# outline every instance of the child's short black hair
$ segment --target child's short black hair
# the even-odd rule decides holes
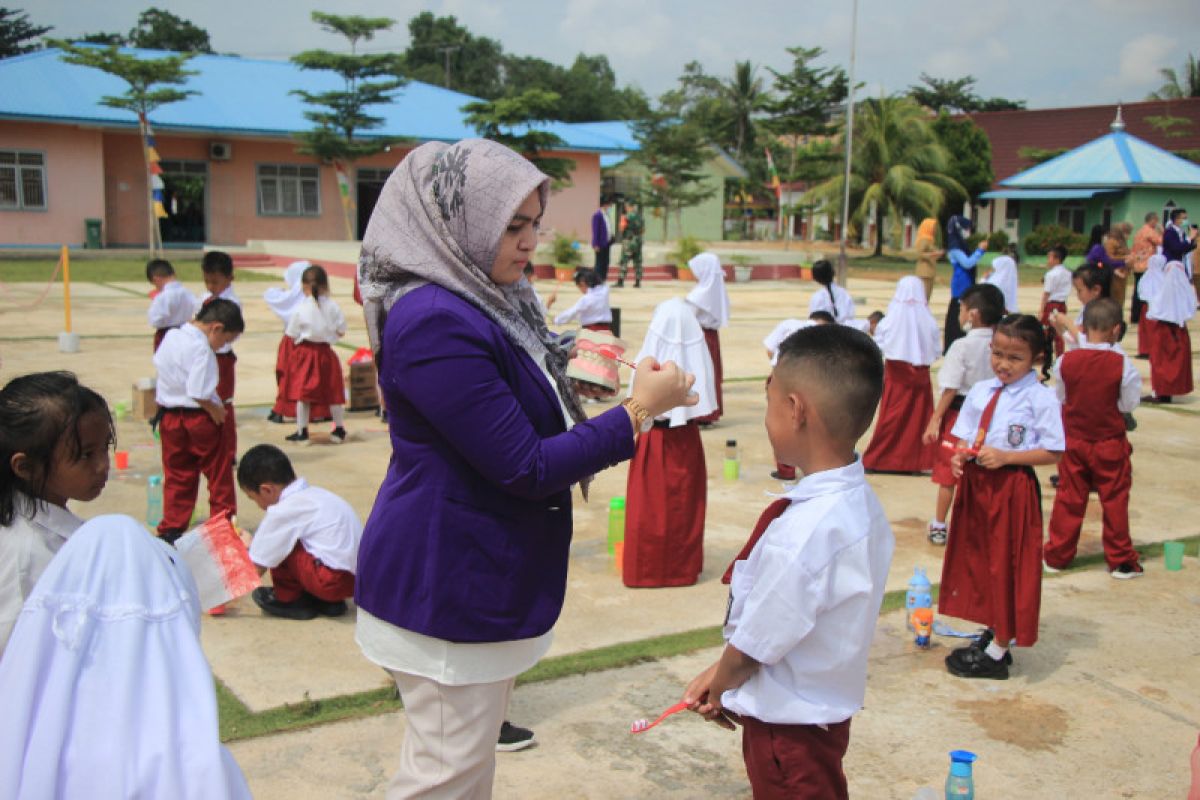
[[[828,324],[832,324],[836,323],[836,320],[832,314],[823,310],[818,310],[810,313],[808,320],[815,322],[819,322]]]
[[[997,326],[995,331],[995,335],[1003,335],[1020,340],[1027,344],[1032,354],[1036,357],[1045,351],[1045,336],[1043,327],[1037,318],[1027,314],[1012,314],[1003,318]]]
[[[829,432],[843,442],[854,444],[870,426],[882,394],[884,367],[881,351],[870,336],[851,327],[836,325],[813,325],[798,330],[782,341],[779,351],[775,374],[795,372],[795,386],[815,387],[819,414]]]
[[[815,261],[812,267],[812,279],[821,285],[828,286],[832,283],[834,276],[834,268],[831,262],[825,258]]]
[[[1188,213],[1186,208],[1176,208],[1170,212],[1170,220],[1173,224],[1177,222],[1178,218]]]
[[[1123,324],[1121,305],[1115,300],[1111,298],[1099,298],[1086,305],[1083,312],[1083,326],[1085,330],[1108,331],[1115,327]]]
[[[1099,288],[1103,289],[1105,285],[1105,280],[1101,269],[1094,265],[1089,263],[1085,263],[1075,269],[1072,274],[1072,280],[1080,282],[1085,288],[1092,289]]]
[[[44,494],[56,451],[61,443],[70,459],[76,460],[82,455],[79,428],[81,418],[88,413],[102,413],[109,422],[110,442],[115,441],[115,431],[107,404],[99,394],[80,383],[74,374],[66,371],[55,371],[29,374],[12,379],[0,391],[0,527],[10,526],[17,511],[18,491],[36,500]],[[13,471],[12,460],[16,453],[23,453],[33,466],[33,478],[27,481]],[[34,509],[30,508],[24,512],[32,515]]]
[[[992,284],[977,284],[968,288],[960,298],[960,303],[967,308],[978,311],[981,323],[985,326],[992,327],[996,325],[1005,317],[1005,300],[1002,290]]]
[[[233,262],[231,257],[227,252],[214,250],[205,253],[201,262],[201,269],[203,273],[209,274],[216,273],[232,279],[234,268]]]
[[[237,467],[237,479],[239,486],[245,490],[258,492],[263,484],[272,483],[287,486],[296,480],[294,469],[288,457],[280,448],[269,444],[260,444],[251,448],[242,455]]]
[[[244,333],[244,320],[239,306],[232,301],[221,298],[214,298],[205,303],[195,317],[197,322],[220,322],[227,332],[234,333]]]
[[[153,277],[167,277],[175,275],[175,271],[171,263],[164,259],[159,259],[155,258],[148,261],[145,268],[145,272],[147,281],[151,281]]]
[[[876,324],[883,319],[884,319],[885,315],[883,311],[879,310],[874,310],[868,317],[868,321]]]
[[[1064,263],[1066,259],[1068,252],[1066,247],[1062,245],[1056,245],[1050,248],[1048,252],[1055,255],[1059,263]]]
[[[576,285],[583,284],[590,289],[600,285],[601,281],[599,275],[593,268],[581,267],[576,269],[574,274],[573,281]]]
[[[301,279],[301,284],[311,284],[314,288],[312,295],[315,298],[321,295],[330,295],[330,287],[327,273],[324,268],[318,265],[311,265],[306,268],[302,274]]]

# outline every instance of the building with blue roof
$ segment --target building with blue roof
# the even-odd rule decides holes
[[[164,241],[170,245],[242,245],[249,239],[345,239],[346,233],[334,169],[297,151],[296,133],[313,127],[303,114],[311,108],[292,92],[298,89],[315,92],[342,88],[337,74],[302,70],[290,62],[201,54],[188,61],[187,68],[196,72],[183,87],[197,94],[157,109],[150,117],[164,174],[166,219],[161,222]],[[0,244],[32,246],[81,243],[87,219],[101,220],[103,242],[109,246],[146,246],[148,190],[135,115],[102,105],[101,97],[125,93],[126,83],[101,71],[64,62],[55,48],[0,60],[0,227]],[[452,141],[476,135],[460,109],[477,98],[413,80],[396,93],[393,103],[370,107],[370,113],[383,118],[382,126],[361,136],[400,136],[413,142],[355,163],[351,177],[359,218],[355,235],[361,235],[387,175],[414,145],[431,140]],[[575,160],[572,184],[555,192],[546,217],[547,227],[575,236],[585,236],[600,195],[600,158],[624,156],[637,147],[625,123],[552,123],[539,127],[561,136],[566,145],[549,155]],[[163,53],[133,50],[150,58]]]

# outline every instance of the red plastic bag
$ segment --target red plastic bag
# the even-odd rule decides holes
[[[374,359],[373,353],[370,348],[362,347],[357,350],[348,360],[347,364],[366,363],[371,363]]]

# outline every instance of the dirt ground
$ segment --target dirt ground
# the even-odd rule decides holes
[[[947,750],[960,747],[981,753],[976,775],[981,797],[1181,797],[1200,719],[1195,682],[1200,651],[1190,634],[1200,606],[1200,565],[1190,557],[1183,572],[1166,573],[1154,562],[1140,581],[1110,581],[1102,567],[1046,581],[1041,643],[1018,656],[1013,680],[983,685],[951,679],[940,665],[950,640],[938,640],[934,652],[915,652],[896,614],[883,617],[874,648],[866,709],[856,718],[847,768],[855,796],[910,798],[920,785],[942,786]],[[589,505],[577,500],[569,589],[552,656],[719,624],[726,597],[718,578],[779,484],[769,477],[773,462],[762,426],[767,358],[760,341],[783,317],[804,316],[812,284],[755,282],[729,285],[734,321],[723,332],[726,417],[704,434],[708,479],[705,569],[696,587],[632,591],[624,588],[604,548],[608,498],[624,494],[624,467],[597,475]],[[495,793],[500,797],[744,796],[747,792],[736,739],[691,719],[678,719],[637,738],[627,735],[628,723],[675,702],[686,680],[716,654],[706,653],[526,687],[516,692],[512,718],[537,730],[541,745],[530,752],[501,756]],[[79,354],[60,354],[56,337],[63,328],[62,299],[56,287],[39,303],[40,285],[7,284],[0,295],[0,381],[35,370],[71,369],[113,403],[130,401],[133,382],[153,374],[145,284],[76,285],[72,295],[74,330],[83,336]],[[359,656],[350,619],[295,623],[265,617],[245,598],[226,617],[203,620],[203,641],[216,675],[253,710],[379,687],[386,676]],[[233,744],[257,798],[378,797],[393,767],[403,725],[402,712]],[[1134,541],[1140,545],[1200,533],[1188,496],[1194,489],[1197,401],[1191,396],[1172,408],[1139,408],[1134,442],[1135,488],[1131,512]],[[237,342],[239,450],[263,441],[279,444],[291,429],[265,421],[274,393],[274,357],[282,327],[260,298],[268,283],[241,283],[248,332]],[[349,442],[288,449],[300,475],[347,498],[365,519],[388,460],[386,427],[368,411],[349,415]],[[898,543],[888,588],[903,588],[917,565],[937,580],[943,551],[924,540],[935,491],[927,477],[870,476],[893,525]],[[116,511],[144,517],[146,476],[158,470],[158,449],[142,420],[118,420],[118,448],[130,452],[130,469],[113,473],[102,497],[74,509],[84,517]],[[622,309],[623,334],[636,351],[655,305],[691,287],[669,282],[613,291],[613,303]],[[886,307],[892,283],[851,279],[860,315]],[[334,280],[334,294],[352,323],[346,345],[367,344],[346,280]],[[721,476],[725,440],[736,439],[742,454],[741,478],[729,482]],[[1099,513],[1091,508],[1081,552],[1099,552]],[[239,522],[252,530],[262,513],[242,497]],[[1022,308],[1036,308],[1039,289],[1022,288]],[[1040,470],[1047,510],[1054,499],[1046,470]],[[932,306],[940,320],[947,297],[938,286]],[[560,286],[559,308],[573,301],[574,287]]]

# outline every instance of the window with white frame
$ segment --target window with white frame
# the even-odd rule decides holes
[[[40,152],[0,150],[0,210],[42,210],[47,209],[45,171],[45,156]]]
[[[263,215],[302,216],[319,216],[321,212],[319,175],[318,166],[274,164],[260,164],[257,169],[258,197],[258,214]]]

